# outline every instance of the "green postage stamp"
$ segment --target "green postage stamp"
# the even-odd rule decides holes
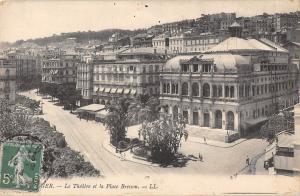
[[[17,189],[25,190],[30,191],[38,191],[39,187],[41,165],[43,153],[43,148],[41,144],[28,144],[12,142],[7,142],[2,145],[0,153],[0,188]]]

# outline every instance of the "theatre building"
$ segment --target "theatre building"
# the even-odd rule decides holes
[[[237,37],[230,37],[209,50],[205,54],[194,56],[177,56],[167,61],[160,76],[160,99],[163,112],[175,117],[181,114],[186,120],[188,124],[204,127],[207,129],[231,130],[239,135],[244,135],[253,129],[253,128],[266,120],[268,116],[281,109],[292,106],[298,102],[297,77],[298,70],[296,66],[288,63],[288,51],[265,39],[260,40],[252,39],[244,39]]]

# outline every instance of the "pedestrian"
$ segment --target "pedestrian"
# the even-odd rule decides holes
[[[203,136],[204,143],[207,143],[206,140],[205,136],[204,138]]]
[[[188,137],[188,133],[186,132],[185,131],[184,136],[185,141],[187,141]]]
[[[203,161],[203,157],[199,152],[198,157],[200,161]]]
[[[248,156],[247,156],[246,160],[246,164],[249,165],[250,165],[250,160]]]

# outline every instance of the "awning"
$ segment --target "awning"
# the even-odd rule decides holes
[[[98,89],[99,92],[103,92],[105,88],[102,87]]]
[[[117,93],[121,94],[121,92],[122,94],[124,89],[123,88],[118,88],[117,91]]]
[[[130,90],[131,89],[125,89],[124,92],[124,94],[129,94]]]
[[[252,126],[258,124],[259,123],[267,120],[267,117],[261,117],[259,118],[253,119],[245,121],[245,125],[246,123],[248,126]]]
[[[116,88],[112,88],[110,92],[111,93],[113,94],[116,93],[117,89]]]
[[[98,111],[103,110],[105,107],[105,105],[97,104],[92,104],[85,106],[81,107],[76,110],[78,112],[85,112],[94,113]]]
[[[104,109],[105,110],[102,110],[96,113],[95,117],[98,118],[105,118],[107,116],[108,112],[108,111]]]
[[[112,88],[106,88],[105,91],[105,93],[109,93],[111,89]]]
[[[134,95],[136,94],[136,89],[131,89],[131,94]]]

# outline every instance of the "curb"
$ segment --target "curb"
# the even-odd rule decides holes
[[[145,161],[146,163],[139,162],[132,160],[130,160],[126,158],[123,159],[126,161],[128,161],[134,163],[148,166],[153,167],[160,167],[159,165],[150,163]],[[108,148],[107,150],[107,147],[103,144],[106,142],[103,142],[102,145],[103,148],[108,152],[116,157],[121,158],[121,156],[119,156],[119,154],[111,152]],[[137,159],[138,158],[134,158],[134,156],[132,156],[133,159]],[[143,161],[140,159],[137,160],[139,160]],[[108,145],[110,145],[109,143]]]
[[[198,141],[188,140],[188,142],[198,143],[203,144],[210,146],[221,148],[230,148],[242,143],[243,142],[247,141],[249,139],[245,139],[243,140],[238,142],[231,145],[225,146],[216,145],[207,143],[206,141],[206,143]]]

